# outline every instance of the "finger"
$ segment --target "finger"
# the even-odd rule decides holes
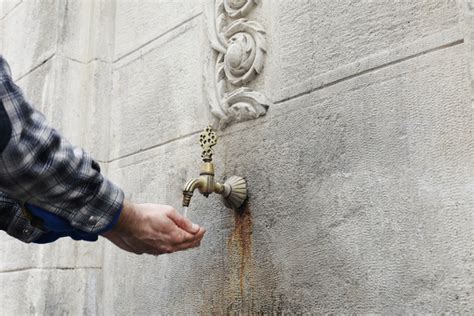
[[[172,253],[174,247],[161,244],[162,243],[156,244],[157,243],[152,244],[140,242],[136,242],[138,243],[135,246],[136,250],[145,253],[157,256],[162,254],[171,253]]]
[[[202,237],[203,239],[205,232],[206,234],[206,230],[205,229],[201,227],[197,233],[195,235],[195,239],[198,240],[202,240]]]
[[[196,224],[194,224],[187,218],[178,213],[177,210],[174,209],[168,213],[168,217],[172,219],[175,223],[178,226],[189,233],[194,234],[198,232],[200,227]]]
[[[184,243],[192,242],[198,237],[194,234],[191,234],[186,231],[182,230],[181,228],[177,228],[177,231],[172,238],[171,243],[174,246]]]
[[[206,231],[204,230],[206,229],[201,228],[194,236],[193,240],[188,241],[177,244],[174,245],[174,249],[177,251],[186,249],[191,248],[198,247],[200,244],[203,238]]]
[[[190,235],[193,236],[193,240],[179,243],[175,244],[172,246],[167,246],[161,245],[157,247],[152,250],[149,249],[144,251],[146,252],[153,255],[157,256],[161,254],[168,254],[180,251],[197,247],[199,247],[201,243],[203,237],[205,233],[205,229],[201,228],[196,235]]]
[[[198,238],[193,242],[191,243],[189,248],[193,248],[198,247],[200,246],[204,235],[202,233],[199,238]]]
[[[169,254],[174,252],[174,248],[170,247],[168,248],[162,248],[150,250],[148,253],[154,255],[154,256],[158,256],[164,254]]]
[[[193,248],[199,247],[201,244],[201,239],[199,239],[192,242],[188,242],[186,243],[180,244],[174,247],[174,251],[180,251]]]

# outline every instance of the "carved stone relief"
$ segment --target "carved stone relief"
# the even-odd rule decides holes
[[[271,102],[263,93],[255,91],[245,86],[250,82],[262,71],[266,52],[264,27],[256,21],[250,21],[244,18],[257,4],[259,0],[209,0],[208,17],[209,24],[208,35],[212,51],[208,64],[207,85],[208,95],[211,111],[218,123],[219,128],[223,128],[232,123],[258,118],[266,113]]]

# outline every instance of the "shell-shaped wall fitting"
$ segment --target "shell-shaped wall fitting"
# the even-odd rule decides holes
[[[247,183],[245,179],[241,177],[237,176],[232,176],[223,183],[227,186],[227,184],[231,186],[231,192],[227,197],[223,197],[224,203],[228,208],[235,209],[239,208],[243,204],[247,197]]]

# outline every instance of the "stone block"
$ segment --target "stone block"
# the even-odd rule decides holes
[[[56,53],[58,30],[60,27],[62,13],[65,9],[65,2],[47,1],[43,2],[37,1],[23,1],[16,9],[3,20],[3,30],[2,34],[4,46],[2,54],[10,63],[14,78],[19,78],[23,76],[34,68],[52,57]]]
[[[9,236],[3,232],[1,232],[0,244],[2,249],[0,256],[0,272],[20,270],[34,268],[53,268],[68,269],[89,267],[94,268],[102,267],[102,244],[98,243],[82,242],[73,241],[71,238],[63,238],[53,243],[45,245],[31,244],[25,244]]]
[[[184,1],[162,1],[158,0],[148,1],[142,1],[118,0],[116,4],[115,29],[115,59],[118,59],[161,36],[165,33],[181,25],[202,12],[204,4],[204,0]]]
[[[0,273],[0,282],[3,287],[2,294],[0,300],[2,314],[9,315],[29,315],[37,314],[60,315],[68,314],[75,315],[95,315],[100,314],[101,280],[101,270],[93,269],[70,270],[58,269],[34,269],[7,273]]]
[[[11,13],[22,1],[23,0],[3,0],[1,4],[0,5],[0,19],[2,19],[7,15]]]
[[[111,141],[114,145],[111,151],[111,160],[164,143],[203,129],[210,120],[209,108],[204,100],[202,75],[204,59],[202,50],[203,34],[200,20],[196,19],[176,29],[173,33],[154,42],[152,46],[143,51],[139,51],[115,64],[113,79],[113,96],[111,114]]]
[[[110,155],[110,151],[113,145],[110,141],[111,106],[112,94],[112,65],[99,61],[95,61],[90,63],[85,67],[84,80],[86,80],[87,90],[81,107],[85,113],[84,121],[82,123],[83,135],[82,133],[81,145],[92,154],[95,159],[105,163]],[[71,79],[74,78],[74,74],[71,74]]]
[[[61,33],[58,39],[58,53],[63,56],[85,63],[95,60],[111,61],[113,57],[114,39],[114,15],[115,9],[113,1],[69,1],[67,9],[62,16],[57,18],[62,19],[62,24]]]
[[[330,72],[346,64],[355,63],[360,59],[382,52],[400,48],[426,37],[458,26],[462,12],[455,1],[422,1],[414,2],[387,1],[382,3],[375,1],[347,2],[330,1],[281,1],[263,2],[260,15],[264,17],[268,32],[269,52],[264,72],[266,80],[267,94],[273,97],[273,101],[278,101],[292,95],[294,87],[304,85],[299,92],[311,90],[311,78]]]
[[[110,110],[111,76],[111,65],[100,61],[95,61],[85,64],[60,56],[56,56],[17,82],[24,91],[28,101],[45,114],[47,119],[53,127],[58,129],[69,141],[75,145],[84,147],[87,151],[91,152],[94,158],[104,162],[109,155],[108,148]]]

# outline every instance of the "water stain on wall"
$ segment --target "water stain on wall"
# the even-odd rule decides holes
[[[233,293],[240,297],[235,297],[234,304],[237,300],[242,304],[244,299],[245,289],[251,288],[253,279],[252,268],[252,244],[253,222],[252,215],[250,209],[250,204],[247,200],[239,209],[234,210],[234,226],[227,242],[231,273],[233,277],[229,279],[230,287],[234,289],[238,288],[238,293]]]

